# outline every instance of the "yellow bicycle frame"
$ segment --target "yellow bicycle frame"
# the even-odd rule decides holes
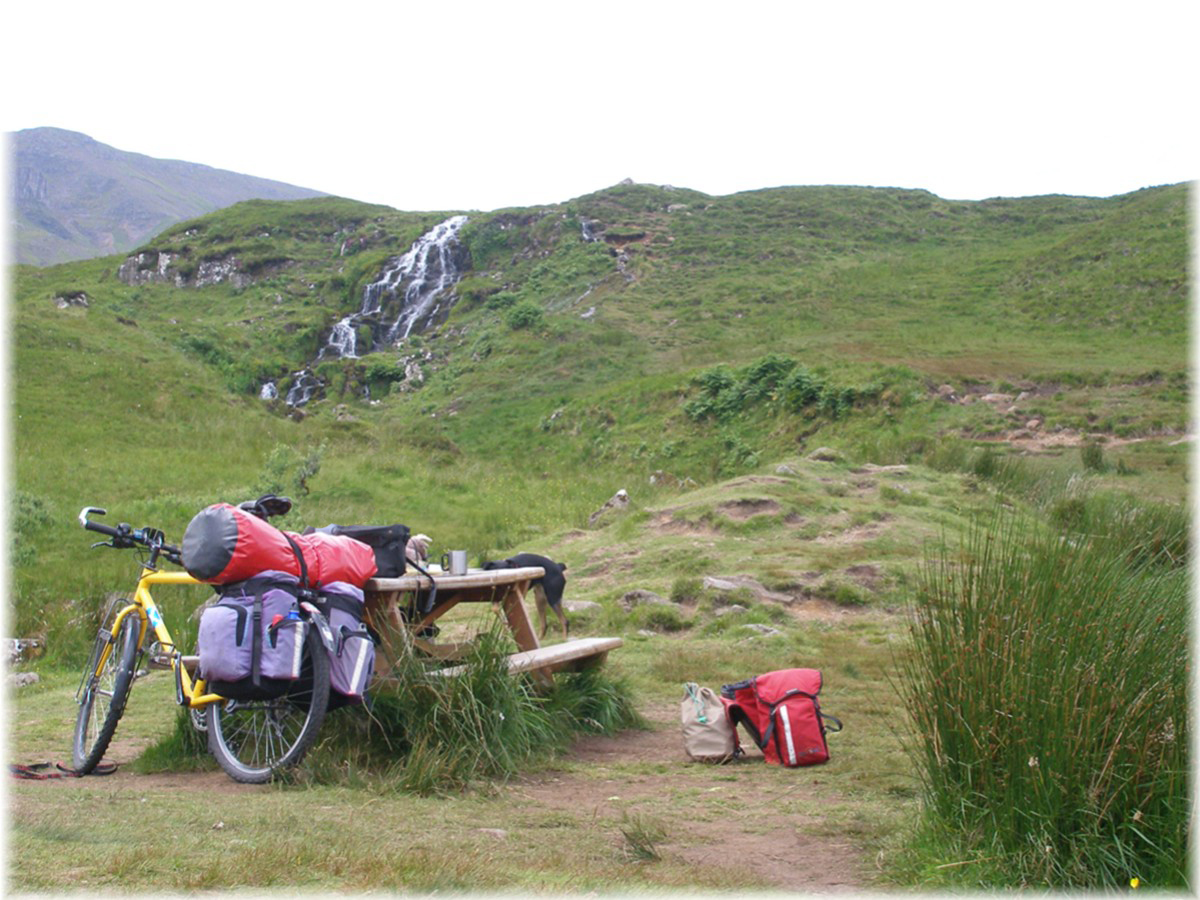
[[[137,615],[139,620],[138,648],[142,647],[146,637],[147,629],[152,628],[160,646],[169,654],[181,701],[191,708],[199,708],[226,699],[219,695],[206,692],[204,678],[193,678],[181,662],[182,658],[150,592],[150,585],[194,585],[202,583],[186,572],[163,572],[148,568],[143,568],[136,587],[133,602],[121,609],[110,628],[112,638],[98,660],[96,672],[102,671],[111,649],[125,619],[131,615]]]

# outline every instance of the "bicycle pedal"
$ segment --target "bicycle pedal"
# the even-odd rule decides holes
[[[152,669],[158,669],[169,670],[172,666],[171,656],[165,655],[157,655],[149,657],[148,662],[148,666]]]

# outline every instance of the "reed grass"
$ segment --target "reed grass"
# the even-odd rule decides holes
[[[931,829],[959,833],[955,853],[1002,861],[983,870],[1006,884],[1069,888],[1097,888],[1124,885],[1136,876],[1143,885],[1178,888],[1187,884],[1190,815],[1188,768],[1188,604],[1186,567],[1162,564],[1162,555],[1112,553],[1118,529],[1101,536],[1062,535],[1008,515],[972,529],[955,550],[944,546],[928,556],[914,592],[912,615],[913,652],[902,660],[901,688],[913,725],[912,748],[922,776]]]
[[[541,691],[529,677],[510,675],[506,666],[510,640],[498,627],[479,633],[461,675],[446,676],[428,668],[429,663],[410,654],[399,659],[389,673],[375,682],[371,706],[343,709],[330,716],[323,737],[306,762],[309,778],[320,783],[352,783],[381,791],[399,791],[424,795],[451,792],[543,765],[564,751],[574,735],[582,732],[607,733],[645,725],[626,686],[597,670],[557,676],[553,685]]]

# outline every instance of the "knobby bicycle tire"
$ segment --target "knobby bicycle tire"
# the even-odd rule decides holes
[[[125,708],[134,677],[141,618],[133,612],[124,619],[112,644],[104,667],[97,673],[96,668],[101,648],[98,643],[93,650],[83,677],[84,683],[73,741],[73,759],[75,770],[81,774],[89,774],[104,757]]]
[[[223,770],[234,780],[245,783],[263,783],[269,781],[275,773],[298,763],[312,745],[323,722],[328,706],[330,678],[328,656],[315,628],[310,627],[305,639],[300,677],[282,697],[259,700],[227,700],[210,705],[207,710],[207,728],[209,749]]]

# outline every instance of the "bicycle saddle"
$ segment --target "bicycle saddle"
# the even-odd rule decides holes
[[[272,494],[265,494],[254,500],[241,502],[237,507],[264,520],[277,516],[286,515],[292,507],[292,501],[286,497],[282,497]]]

